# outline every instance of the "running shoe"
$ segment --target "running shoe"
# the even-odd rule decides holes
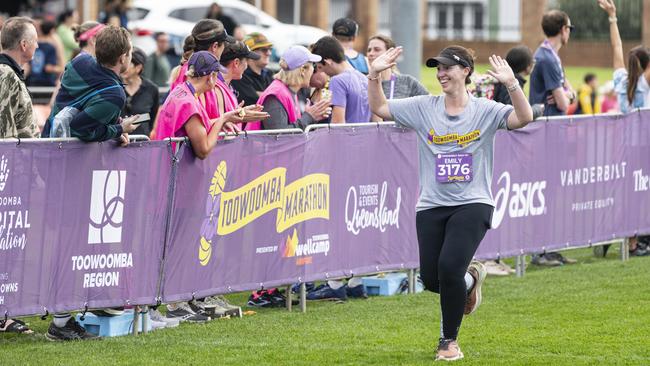
[[[503,268],[500,264],[495,261],[491,260],[488,260],[483,263],[486,269],[488,275],[497,276],[507,276],[511,273],[509,271]]]
[[[165,328],[167,327],[167,323],[163,321],[157,320],[152,319],[152,318],[149,313],[149,311],[141,311],[140,314],[141,314],[143,319],[145,318],[143,317],[148,317],[147,321],[150,326],[150,330],[155,330]],[[139,329],[142,330],[143,326],[142,324]]]
[[[564,264],[560,261],[555,259],[550,259],[547,254],[533,254],[532,258],[531,259],[531,264],[542,266],[550,266],[552,267],[557,266],[561,266]]]
[[[305,285],[306,292],[309,292],[314,290],[316,286],[315,286],[314,282],[306,282]],[[293,285],[291,291],[294,293],[299,293],[301,284],[299,283],[297,283]]]
[[[481,263],[477,261],[472,261],[469,266],[467,271],[474,279],[474,285],[468,293],[464,310],[464,314],[467,315],[472,314],[480,306],[482,299],[481,287],[486,277],[487,273],[485,266]]]
[[[212,318],[203,314],[193,311],[187,302],[181,302],[168,306],[167,317],[177,319],[181,322],[203,323],[208,321]]]
[[[179,319],[175,318],[169,318],[162,315],[159,310],[155,310],[151,309],[149,312],[150,318],[153,321],[159,322],[163,322],[165,323],[165,327],[171,328],[173,327],[177,327],[180,323]]]
[[[49,327],[46,336],[47,339],[53,341],[87,340],[100,339],[100,337],[91,333],[86,331],[72,316],[67,322],[64,327],[58,327],[52,322]]]
[[[261,291],[256,291],[252,292],[247,303],[247,306],[252,307],[272,307],[273,305],[271,299],[266,296],[263,295],[265,295],[265,291],[263,290]]]
[[[462,359],[464,356],[456,340],[450,339],[442,339],[441,337],[437,350],[436,361],[454,361]]]
[[[208,300],[206,297],[203,301],[193,300],[188,303],[191,309],[196,313],[208,316],[212,319],[222,318],[226,316],[226,310],[217,304]]]
[[[241,307],[236,306],[232,305],[225,300],[222,296],[212,296],[210,297],[206,297],[204,301],[205,305],[214,306],[213,309],[219,313],[223,313],[223,316],[242,317]]]
[[[576,259],[569,258],[565,256],[558,252],[552,252],[544,254],[546,257],[551,260],[555,260],[559,261],[563,264],[574,264],[578,262]]]

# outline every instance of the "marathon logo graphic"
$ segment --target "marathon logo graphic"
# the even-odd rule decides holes
[[[296,229],[294,229],[293,234],[288,236],[282,245],[282,249],[281,250],[283,258],[292,258],[296,257],[296,265],[302,265],[311,264],[313,261],[313,256],[320,254],[328,255],[330,248],[330,242],[328,234],[315,235],[310,238],[309,237],[305,243],[299,243],[298,233]]]
[[[542,181],[518,183],[511,183],[510,173],[505,170],[497,181],[497,185],[504,183],[495,196],[495,208],[491,226],[494,229],[498,228],[504,218],[507,210],[509,218],[515,218],[544,215],[547,211],[544,191],[547,185],[547,181]]]
[[[330,194],[330,175],[318,173],[307,175],[289,184],[286,184],[286,168],[280,167],[272,169],[239,188],[231,191],[224,191],[227,179],[227,165],[225,161],[221,161],[212,178],[206,205],[206,215],[201,230],[199,253],[199,262],[204,266],[208,264],[212,250],[212,240],[216,234],[223,235],[228,235],[246,226],[258,218],[277,209],[276,228],[277,232],[281,233],[296,224],[312,219],[321,218],[329,220]]]
[[[444,135],[436,135],[434,128],[429,130],[427,142],[429,145],[434,144],[439,145],[443,145],[451,143],[455,143],[460,146],[464,146],[472,142],[480,139],[481,134],[480,130],[475,130],[466,134],[462,135],[455,133]]]
[[[88,232],[88,244],[97,244],[120,243],[121,241],[125,191],[126,171],[95,170],[93,174],[91,191],[90,220]]]

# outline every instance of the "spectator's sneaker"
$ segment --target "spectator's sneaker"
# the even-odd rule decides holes
[[[544,254],[548,259],[560,261],[563,264],[574,264],[578,262],[577,260],[570,258],[564,256],[558,252],[553,252],[549,253]]]
[[[188,303],[184,302],[175,304],[174,310],[168,308],[167,315],[165,315],[169,318],[173,318],[177,319],[181,322],[188,322],[203,323],[208,321],[211,319],[210,317],[200,313],[194,312],[191,308]]]
[[[365,286],[361,284],[354,287],[350,287],[347,285],[344,286],[346,290],[346,293],[347,297],[358,298],[367,299],[368,295]],[[407,283],[407,289],[408,287],[408,281]]]
[[[509,271],[505,269],[498,263],[496,261],[488,260],[483,263],[486,269],[488,275],[497,276],[507,276],[511,273]]]
[[[165,327],[177,327],[180,323],[179,319],[173,318],[169,318],[164,316],[157,310],[151,310],[149,311],[150,319],[153,321],[159,322],[163,322],[165,323]]]
[[[513,274],[516,273],[516,270],[504,262],[502,261],[496,261],[497,265],[505,271],[509,273],[509,274]]]
[[[71,317],[68,321],[64,327],[58,327],[52,322],[49,327],[46,336],[47,339],[53,341],[87,340],[96,339],[100,339],[100,337],[86,331],[75,319]]]
[[[119,316],[124,314],[124,308],[122,307],[119,307],[115,308],[109,308],[97,309],[90,311],[94,314],[98,316],[112,317],[113,316]]]
[[[607,245],[602,245],[594,246],[593,249],[594,256],[603,258],[606,257],[608,251],[610,247],[610,244],[605,244]]]
[[[561,261],[553,259],[550,259],[546,256],[549,254],[534,254],[531,259],[531,264],[542,266],[551,266],[551,267],[564,265]]]
[[[190,307],[195,313],[204,315],[214,319],[222,318],[226,316],[226,310],[217,304],[208,300],[208,298],[205,298],[204,301],[193,300],[188,303]]]
[[[464,314],[468,315],[476,311],[476,309],[480,306],[482,299],[481,287],[486,277],[487,273],[485,266],[481,263],[477,261],[472,261],[469,266],[467,271],[474,279],[474,285],[468,293],[464,310]]]
[[[309,300],[339,300],[343,301],[347,300],[346,286],[343,286],[338,289],[332,289],[329,285],[325,285],[318,288],[313,291],[308,293],[306,297],[308,301]]]
[[[225,316],[238,317],[242,317],[242,313],[240,307],[229,304],[222,296],[213,296],[205,298],[204,304],[215,305],[214,309],[215,313],[221,313]]]
[[[309,292],[314,290],[315,288],[315,284],[312,282],[306,282],[305,284],[306,292]],[[296,283],[298,284],[294,284],[291,289],[293,293],[299,293],[300,291],[300,283]]]
[[[649,254],[648,250],[644,249],[642,249],[642,247],[637,244],[636,248],[634,250],[630,250],[629,252],[630,256],[645,256]]]
[[[150,317],[149,317],[148,321],[151,326],[151,330],[155,330],[165,328],[167,327],[167,323],[166,322],[160,321],[155,320]],[[142,315],[147,316],[147,313],[145,312],[141,312]]]
[[[464,356],[456,340],[450,339],[440,339],[435,360],[438,361],[454,361],[462,359]]]
[[[253,292],[252,292],[247,303],[247,306],[254,307],[271,307],[274,305],[273,304],[270,299],[266,296],[264,296],[266,292],[264,291],[255,291]]]

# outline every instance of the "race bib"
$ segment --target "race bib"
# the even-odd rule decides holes
[[[473,175],[472,154],[462,153],[453,153],[449,154],[436,154],[436,174],[437,182],[442,183],[454,183],[452,182],[464,183],[472,181]]]

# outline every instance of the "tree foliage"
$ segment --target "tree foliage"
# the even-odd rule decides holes
[[[609,27],[608,18],[606,14],[597,4],[596,0],[557,0],[549,2],[549,7],[562,10],[568,14],[572,23],[576,28],[571,35],[572,39],[587,40],[606,40],[609,36]],[[637,41],[641,39],[642,31],[642,0],[616,0],[618,24],[620,33],[623,40]]]

